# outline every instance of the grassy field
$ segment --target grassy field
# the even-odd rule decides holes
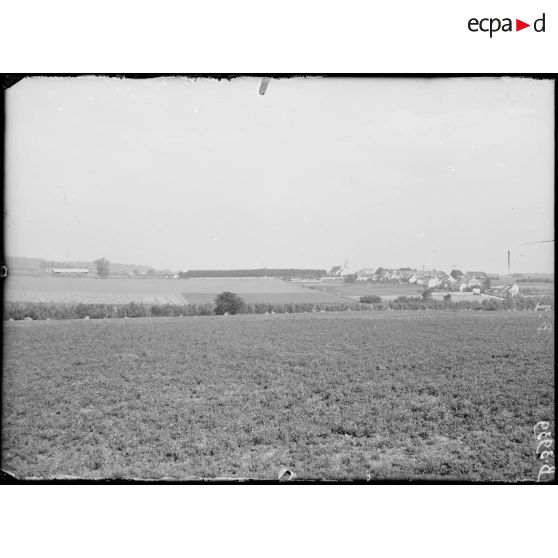
[[[519,282],[518,285],[521,291],[531,291],[535,294],[546,295],[554,295],[555,288],[554,283],[534,282],[531,283],[527,282]],[[494,283],[497,284],[498,283],[495,279]]]
[[[24,477],[139,477],[143,478],[242,477],[274,479],[280,467],[291,467],[301,479],[447,479],[516,481],[537,476],[539,467],[531,430],[539,420],[554,420],[554,349],[552,336],[538,331],[539,315],[523,313],[388,313],[361,312],[338,314],[210,317],[87,321],[15,322],[5,323],[2,469]]]
[[[16,302],[89,303],[104,304],[125,304],[131,302],[155,304],[183,304],[188,303],[201,304],[213,302],[217,294],[224,291],[231,291],[239,294],[247,303],[295,303],[299,302],[316,303],[325,303],[344,302],[340,298],[330,293],[318,292],[278,279],[241,278],[237,279],[159,279],[113,278],[104,279],[90,278],[62,278],[18,276],[9,278],[6,293],[6,300]]]
[[[420,296],[423,290],[420,285],[404,283],[399,284],[381,283],[370,283],[362,282],[351,284],[339,280],[335,281],[323,282],[319,284],[313,283],[304,284],[310,289],[320,292],[329,294],[343,299],[352,301],[366,295],[376,295],[381,297],[386,300],[393,299],[399,296]]]

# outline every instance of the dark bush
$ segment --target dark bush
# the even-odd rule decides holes
[[[399,296],[395,298],[393,302],[398,303],[403,303],[412,302],[410,303],[417,302],[421,302],[421,298],[419,297],[401,296]]]
[[[498,300],[494,299],[490,299],[486,300],[486,299],[482,301],[482,308],[483,310],[494,311],[500,309],[501,305]]]
[[[145,305],[136,302],[132,302],[125,305],[118,306],[118,317],[126,317],[130,318],[143,317],[147,317],[147,309]]]
[[[243,300],[236,294],[231,292],[225,291],[218,295],[215,300],[215,304],[214,313],[218,315],[222,315],[226,313],[231,314],[239,314],[244,310],[245,304]]]
[[[75,309],[75,305],[55,305],[50,316],[48,316],[52,319],[60,320],[61,319],[74,319],[77,317]]]
[[[10,303],[6,303],[4,307],[4,319],[23,320],[25,316],[24,308],[20,305],[14,302],[12,306]]]
[[[360,301],[361,303],[374,304],[380,304],[382,301],[381,297],[376,295],[368,295],[360,297]]]
[[[214,307],[212,304],[206,303],[208,304],[199,305],[199,315],[205,316],[214,314]]]
[[[432,294],[433,290],[432,288],[427,288],[423,291],[422,296],[423,300],[427,300],[432,298]]]
[[[178,316],[185,315],[186,310],[185,305],[177,305],[168,303],[163,305],[151,305],[150,309],[150,313],[152,316],[165,317],[174,317]]]

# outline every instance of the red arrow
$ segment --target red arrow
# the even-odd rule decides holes
[[[530,26],[531,25],[522,21],[523,20],[516,19],[516,31],[519,31],[526,28]]]

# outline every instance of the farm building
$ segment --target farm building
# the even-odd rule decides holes
[[[397,281],[401,282],[402,280],[407,279],[413,275],[413,272],[410,273],[396,269],[384,269],[380,275],[379,278],[380,281]]]
[[[357,272],[357,281],[365,281],[369,279],[370,278],[374,277],[374,269],[372,268],[365,268]]]
[[[444,277],[440,279],[441,282],[439,286],[442,288],[448,289],[449,290],[453,289],[457,282],[456,279],[450,275]]]
[[[438,287],[441,283],[441,282],[440,278],[436,277],[431,277],[427,279],[426,278],[425,285],[429,288],[433,288]]]
[[[380,267],[375,270],[372,268],[363,268],[356,273],[357,277],[357,281],[365,281],[370,280],[380,282],[409,282],[414,283],[419,278],[415,271],[408,269],[402,269],[384,268]]]
[[[74,276],[78,277],[87,275],[89,273],[89,269],[85,268],[53,268],[52,273],[53,277],[62,276]]]
[[[415,275],[415,272],[411,270],[399,270],[399,275],[402,280],[408,281],[412,277]]]
[[[327,275],[330,277],[339,277],[343,274],[344,268],[344,266],[333,266]]]
[[[499,295],[506,295],[515,296],[520,293],[520,289],[516,282],[512,284],[507,284],[493,287],[491,290]]]
[[[461,292],[464,292],[465,290],[468,286],[468,281],[466,280],[460,280],[456,285],[457,289]]]

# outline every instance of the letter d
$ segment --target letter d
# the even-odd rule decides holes
[[[543,13],[542,17],[536,20],[535,21],[533,26],[535,31],[538,32],[545,32],[545,13]],[[540,21],[542,25],[540,29],[538,26],[538,25]]]

